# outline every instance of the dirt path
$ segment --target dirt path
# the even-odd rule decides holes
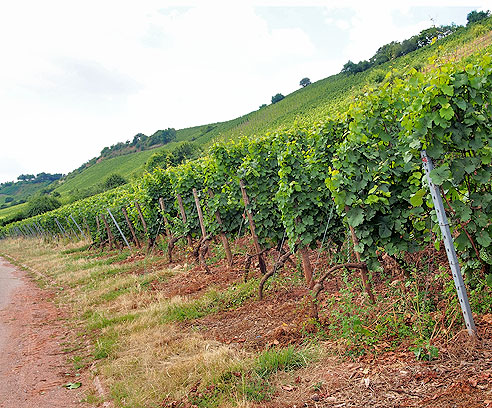
[[[0,258],[0,408],[77,408],[88,407],[90,405],[79,403],[85,385],[76,390],[68,390],[62,385],[72,382],[85,382],[75,375],[63,351],[63,343],[69,333],[64,325],[63,313],[49,300],[52,296],[49,292],[41,290],[27,278],[27,274]]]

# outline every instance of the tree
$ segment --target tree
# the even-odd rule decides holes
[[[476,9],[467,15],[467,25],[478,22],[490,16],[490,12],[489,10],[485,11],[480,11],[479,13]]]
[[[166,169],[169,166],[175,166],[180,164],[187,160],[197,159],[202,153],[202,149],[197,145],[191,142],[187,142],[185,141],[174,147],[171,151],[163,150],[153,154],[146,163],[145,167],[149,172],[158,167]]]
[[[355,71],[356,64],[350,60],[346,63],[345,63],[341,71],[343,73],[351,74],[356,72]]]
[[[103,183],[103,187],[106,191],[107,190],[123,185],[127,183],[127,180],[119,174],[113,173],[108,176]]]
[[[160,130],[156,131],[153,135],[148,138],[147,145],[150,146],[157,144],[164,144],[168,143],[172,141],[176,138],[176,130],[173,128],[169,128],[165,130]]]
[[[265,104],[263,104],[259,106],[259,109],[265,108],[267,105]]]
[[[311,82],[309,78],[306,77],[302,79],[301,80],[299,84],[300,86],[305,87],[311,84]]]
[[[277,95],[272,96],[271,100],[272,104],[274,104],[280,101],[286,97],[280,93],[275,94]]]
[[[190,160],[198,158],[202,154],[202,149],[198,146],[193,143],[189,142],[183,142],[174,148],[168,155],[167,160],[169,164],[175,166],[180,164],[186,161],[186,160]]]
[[[27,218],[35,216],[55,209],[61,206],[60,201],[53,197],[48,195],[36,195],[31,198],[28,202],[24,215]]]
[[[32,174],[22,174],[17,177],[17,179],[20,181],[28,181],[33,179],[36,177]]]
[[[341,71],[342,73],[353,74],[360,72],[362,72],[370,68],[371,67],[371,63],[370,62],[366,60],[360,61],[360,62],[356,64],[349,60],[343,67]]]

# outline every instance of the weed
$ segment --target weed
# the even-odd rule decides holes
[[[70,358],[70,359],[73,364],[75,370],[78,370],[86,366],[86,359],[82,356],[77,355]]]
[[[88,330],[102,329],[109,326],[125,322],[130,322],[134,320],[138,317],[138,314],[126,314],[121,316],[117,316],[112,318],[106,318],[102,313],[96,312],[89,312],[84,315],[88,319],[87,326]]]
[[[312,359],[312,355],[307,349],[301,350],[302,349],[296,350],[293,345],[286,348],[278,349],[273,348],[263,351],[257,358],[255,368],[256,372],[260,378],[266,378],[279,371],[288,371],[304,367],[306,366],[308,361]]]
[[[418,346],[411,349],[414,353],[417,360],[430,361],[435,359],[439,357],[439,352],[438,348],[432,345],[428,341],[424,343],[423,342]]]
[[[233,397],[257,403],[270,400],[274,390],[269,378],[280,371],[290,371],[304,367],[318,355],[313,348],[305,348],[297,349],[291,346],[286,348],[265,350],[252,361],[252,367],[247,369],[243,366],[234,366],[225,371],[209,383],[193,387],[189,397],[191,403],[200,407],[212,407],[221,406],[224,401],[231,401]]]
[[[95,360],[103,359],[108,357],[113,349],[117,339],[116,333],[109,333],[105,335],[98,338],[95,345],[93,355]]]
[[[188,302],[170,305],[163,317],[164,322],[191,320],[199,318],[209,314],[227,310],[233,310],[242,305],[256,294],[258,283],[257,279],[252,279],[247,282],[230,286],[226,290],[221,292],[213,289],[208,291],[205,295],[198,299]]]
[[[81,401],[89,404],[92,406],[99,406],[104,402],[104,398],[99,395],[96,392],[92,391],[88,391],[85,396]]]
[[[73,254],[77,253],[86,252],[88,249],[90,245],[91,244],[87,244],[80,247],[71,248],[61,251],[60,253],[64,255],[69,254]],[[75,259],[77,259],[76,257]]]

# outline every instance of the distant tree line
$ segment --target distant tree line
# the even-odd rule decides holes
[[[479,22],[484,19],[489,17],[491,13],[489,10],[485,11],[480,11],[474,10],[467,15],[467,26],[474,23]]]
[[[49,195],[41,192],[33,196],[27,201],[27,205],[25,209],[11,216],[0,219],[0,226],[6,225],[12,222],[20,221],[24,219],[32,217],[55,209],[61,206],[61,203],[56,196],[60,196],[57,193]]]
[[[17,177],[18,182],[19,181],[35,183],[48,182],[52,182],[61,179],[63,175],[60,173],[52,174],[43,172],[36,175],[36,176],[32,174],[22,174]],[[12,182],[7,182],[9,183],[4,183],[0,185],[0,186],[4,186],[11,185],[14,183]]]
[[[104,147],[101,152],[99,157],[95,157],[82,164],[82,165],[68,174],[65,178],[65,180],[69,180],[79,174],[84,170],[94,165],[100,160],[124,155],[139,151],[147,150],[162,145],[166,144],[176,139],[177,131],[173,128],[168,128],[168,129],[156,131],[153,135],[149,136],[142,133],[136,134],[131,141],[119,142],[109,147]],[[88,194],[86,191],[82,195]]]
[[[380,65],[399,57],[431,44],[434,39],[439,40],[455,32],[460,26],[453,24],[446,26],[432,27],[424,30],[417,34],[401,42],[393,41],[380,47],[374,55],[369,60],[365,60],[355,63],[349,60],[343,67],[341,71],[342,73],[353,74],[364,71],[374,66]]]
[[[170,151],[163,150],[152,155],[147,162],[145,167],[149,172],[158,167],[165,168],[169,166],[176,166],[186,161],[198,158],[202,153],[202,149],[197,145],[191,142],[186,142],[186,141],[179,144]]]
[[[101,152],[100,157],[105,158],[110,157],[114,157],[119,155],[131,153],[131,152],[145,150],[158,145],[163,145],[175,140],[177,132],[174,128],[169,128],[164,130],[159,130],[150,136],[148,136],[142,133],[139,133],[133,137],[132,141],[128,140],[125,142],[120,142],[109,147],[104,147]]]

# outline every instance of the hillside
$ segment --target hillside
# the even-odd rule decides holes
[[[428,58],[437,53],[443,58],[446,54],[450,57],[466,54],[490,44],[490,36],[489,32],[492,27],[492,22],[488,18],[482,25],[458,28],[456,32],[438,41],[434,44],[421,48],[406,55],[353,75],[339,73],[315,82],[288,95],[282,100],[232,120],[177,130],[175,142],[187,141],[192,142],[206,149],[213,141],[234,139],[241,136],[252,137],[292,126],[296,122],[312,122],[320,120],[334,112],[345,109],[361,92],[365,86],[380,83],[392,69],[402,69],[408,66],[423,70],[429,63]],[[91,174],[107,175],[104,169],[127,176],[135,172],[142,172],[145,161],[151,154],[140,152],[122,156],[122,161],[114,161],[111,166],[103,164],[104,162],[93,164]],[[74,177],[72,182],[65,187],[57,189],[62,194],[70,190],[72,185],[78,188],[86,188],[97,180],[83,174],[87,169]],[[161,150],[172,149],[175,145],[171,143],[162,148],[155,149],[154,153]]]
[[[153,154],[171,150],[181,142],[192,142],[206,151],[214,141],[235,139],[242,136],[251,137],[291,127],[295,123],[311,123],[321,120],[334,112],[344,111],[366,86],[375,85],[383,81],[395,69],[399,70],[411,67],[425,71],[430,65],[429,58],[437,54],[441,59],[462,58],[477,49],[481,49],[491,43],[491,18],[484,20],[481,24],[468,27],[460,27],[452,34],[431,45],[425,46],[405,55],[355,74],[339,73],[313,83],[288,95],[284,99],[232,120],[176,130],[175,140],[164,146],[108,158],[91,159],[88,163],[66,176],[54,191],[60,194],[62,202],[67,203],[82,192],[89,191],[111,174],[118,174],[130,180],[143,174],[145,164]],[[21,197],[16,196],[15,200],[23,199],[47,186],[42,185],[39,189],[33,189]],[[10,215],[17,207],[13,207],[9,211]],[[4,214],[0,210],[0,219]],[[121,152],[128,151],[121,148]],[[2,199],[0,191],[0,205]]]
[[[438,44],[354,75],[336,75],[352,91],[314,105],[303,117],[280,113],[304,99],[311,85],[274,105],[284,129],[245,138],[224,131],[203,157],[150,172],[125,185],[0,228],[0,252],[25,269],[52,292],[53,303],[70,312],[70,333],[62,344],[75,368],[63,379],[84,389],[91,387],[84,374],[95,376],[103,391],[88,390],[86,401],[123,407],[362,407],[488,407],[492,390],[492,136],[492,51],[490,25],[461,29]],[[204,141],[224,123],[188,130],[186,137]]]

